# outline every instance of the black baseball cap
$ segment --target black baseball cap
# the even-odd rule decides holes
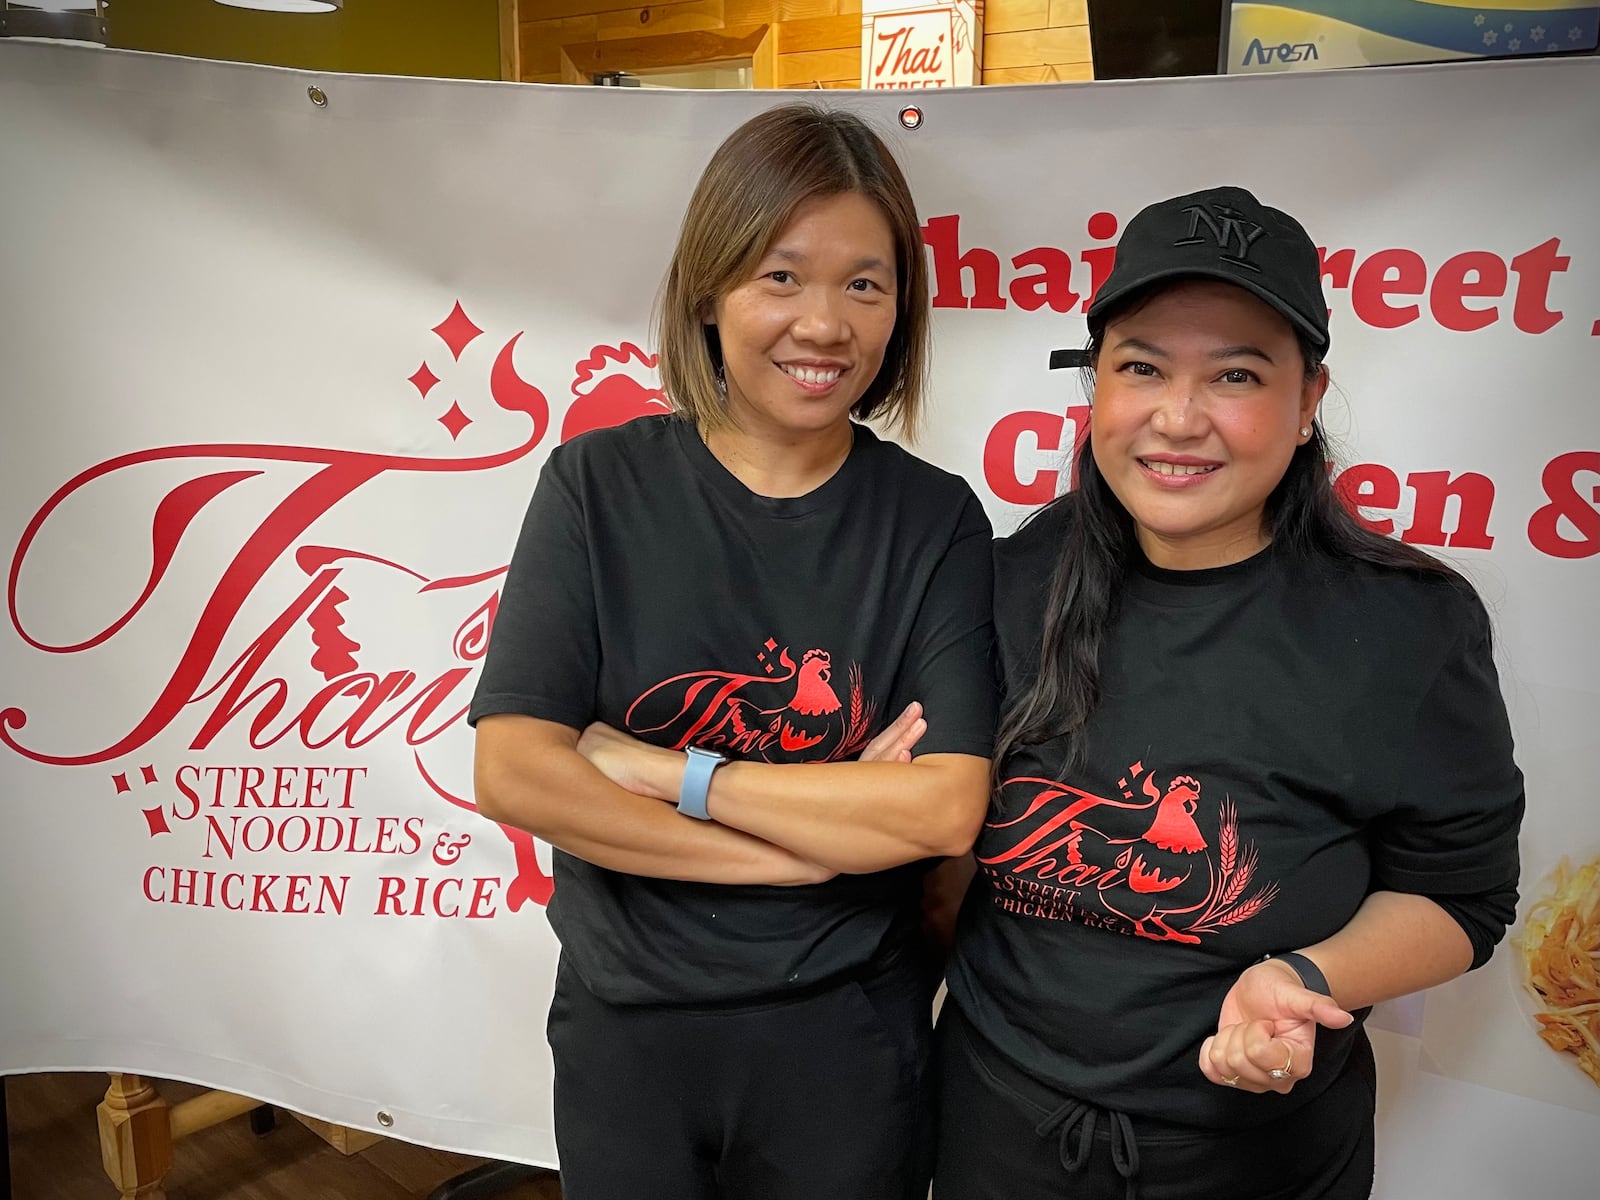
[[[1299,221],[1279,210],[1262,204],[1250,191],[1235,187],[1218,187],[1165,200],[1146,207],[1129,221],[1118,244],[1112,271],[1096,294],[1087,313],[1091,326],[1103,324],[1106,315],[1131,294],[1157,282],[1189,277],[1213,278],[1234,284],[1254,294],[1306,334],[1321,354],[1330,344],[1326,302],[1321,288],[1321,266],[1317,248]]]

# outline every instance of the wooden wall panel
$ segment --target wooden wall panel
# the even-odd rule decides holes
[[[554,76],[559,80],[561,49],[565,45],[597,40],[597,16],[590,15],[525,22],[520,24],[520,64],[524,81],[537,77]]]
[[[1049,0],[1049,10],[1050,16],[1048,24],[1054,27],[1088,25],[1088,0]]]
[[[636,0],[518,0],[518,68],[523,81],[560,82],[564,47],[582,47],[567,58],[585,68],[599,62],[619,62],[617,55],[598,48],[598,43],[625,43],[642,67],[660,57],[643,52],[650,37],[725,33],[741,38],[765,26],[772,34],[762,45],[758,76],[780,87],[847,87],[859,84],[861,0],[680,0],[645,6]],[[1087,19],[1087,0],[987,0],[983,77],[986,84],[1053,82],[1093,78]]]
[[[1079,63],[1030,66],[994,69],[985,69],[983,81],[985,85],[1028,84],[1089,81],[1093,79],[1092,63]]]
[[[1019,30],[1044,28],[1050,25],[1049,14],[1050,0],[989,0],[985,10],[984,28],[986,36]]]
[[[1050,65],[1088,61],[1091,57],[1087,25],[1022,31],[985,36],[984,49],[984,70],[1020,67],[1043,64]]]
[[[521,15],[524,21],[530,21],[593,15],[603,12],[619,11],[637,7],[637,0],[519,0]]]
[[[779,38],[779,50],[781,54],[849,48],[859,50],[861,25],[858,14],[797,20],[783,23],[778,26]]]
[[[849,81],[858,84],[860,73],[860,50],[853,48],[793,53],[781,53],[778,57],[777,81],[780,88],[811,88],[820,83]]]
[[[985,9],[984,84],[1063,82],[1093,79],[1092,56],[1088,33],[1087,0],[989,0]]]
[[[724,0],[693,0],[686,2],[664,4],[596,14],[597,35],[598,39],[633,38],[696,31],[716,30],[725,27]]]
[[[736,0],[725,0],[728,22],[733,23],[780,23],[792,20],[808,19],[852,12],[860,14],[860,0]]]

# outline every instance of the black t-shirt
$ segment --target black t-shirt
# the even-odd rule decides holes
[[[1523,794],[1480,601],[1460,583],[1407,571],[1303,559],[1271,547],[1248,560],[1215,570],[1173,572],[1142,563],[1131,573],[1101,651],[1101,698],[1086,730],[1087,764],[1064,778],[1065,741],[1021,749],[1001,765],[1003,785],[977,845],[979,876],[962,910],[950,979],[951,996],[986,1040],[1017,1066],[1068,1094],[1121,1111],[1200,1127],[1233,1128],[1273,1119],[1310,1100],[1336,1078],[1361,1032],[1318,1030],[1315,1072],[1288,1096],[1246,1094],[1210,1084],[1198,1070],[1199,1045],[1216,1027],[1222,998],[1244,968],[1267,954],[1313,944],[1340,930],[1374,889],[1459,898],[1515,887]],[[1025,689],[1037,672],[1045,592],[1069,508],[1060,503],[997,547],[995,617],[1007,693]]]
[[[716,460],[687,421],[664,415],[586,434],[558,448],[543,469],[513,555],[470,717],[516,712],[581,729],[597,719],[662,747],[700,745],[734,758],[786,763],[849,760],[913,699],[924,704],[929,728],[916,753],[991,754],[995,719],[991,527],[968,485],[856,425],[853,449],[831,479],[801,498],[769,498],[754,494]],[[548,914],[567,961],[595,994],[616,1003],[680,1003],[770,996],[813,985],[901,950],[915,928],[920,870],[916,865],[804,887],[726,886],[644,878],[608,870],[556,851],[555,890]]]

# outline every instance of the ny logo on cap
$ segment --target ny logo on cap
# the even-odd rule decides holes
[[[1197,245],[1204,241],[1201,232],[1202,224],[1221,251],[1223,261],[1240,268],[1259,273],[1261,268],[1247,261],[1254,243],[1267,232],[1263,227],[1245,218],[1239,210],[1221,205],[1194,204],[1181,210],[1190,218],[1186,236],[1174,242],[1175,246]]]

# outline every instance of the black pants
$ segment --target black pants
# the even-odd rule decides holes
[[[548,1029],[555,1065],[555,1123],[563,1196],[575,1200],[924,1200],[931,1163],[930,1046],[931,995],[916,968],[908,966],[764,1003],[679,1008],[610,1005],[592,995],[565,965],[559,973]]]
[[[1234,1133],[1195,1129],[1097,1110],[1087,1146],[1076,1139],[1087,1131],[1087,1111],[1070,1112],[1070,1100],[1002,1061],[948,1002],[941,1016],[937,1035],[938,1151],[933,1184],[933,1200],[1235,1200],[1364,1200],[1371,1195],[1374,1175],[1375,1074],[1369,1046],[1362,1040],[1341,1075],[1323,1094],[1278,1121]],[[1081,1152],[1083,1162],[1074,1170],[1067,1165]]]

